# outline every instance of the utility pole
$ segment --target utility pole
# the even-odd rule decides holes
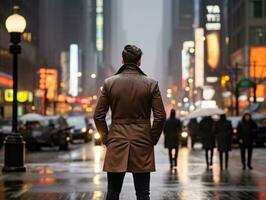
[[[256,95],[257,86],[256,71],[256,61],[254,61],[253,64],[253,71],[254,75],[254,79],[253,83],[254,81],[253,88],[253,103],[257,103],[257,93]]]
[[[239,96],[239,92],[238,77],[238,62],[237,64],[236,62],[234,71],[235,75],[235,82],[234,80],[235,84],[235,113],[237,117],[239,114],[239,102],[238,98]]]

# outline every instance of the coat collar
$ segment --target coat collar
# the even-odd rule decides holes
[[[140,68],[139,66],[133,63],[127,63],[123,65],[122,65],[118,71],[117,71],[115,75],[122,73],[123,71],[130,68],[131,69],[138,72],[143,75],[146,76],[147,76]]]

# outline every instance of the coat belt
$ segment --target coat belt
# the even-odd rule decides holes
[[[112,123],[115,124],[149,124],[151,123],[150,119],[112,119]]]

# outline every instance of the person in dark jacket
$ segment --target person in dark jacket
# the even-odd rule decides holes
[[[224,113],[222,116],[221,114],[220,120],[219,120],[215,123],[215,127],[214,131],[217,137],[217,148],[219,152],[220,164],[220,169],[223,170],[223,154],[225,154],[225,169],[228,169],[228,161],[229,151],[231,151],[232,147],[232,126],[231,122],[226,119],[226,115]]]
[[[193,150],[194,146],[194,145],[198,136],[199,136],[199,123],[198,123],[196,118],[192,118],[192,120],[191,118],[187,126],[188,128],[189,134],[190,132],[191,142],[192,144],[191,145]]]
[[[164,128],[165,142],[165,148],[168,148],[169,154],[169,160],[171,169],[172,169],[174,165],[176,168],[177,164],[178,151],[179,141],[179,136],[182,131],[182,124],[180,120],[176,118],[176,113],[174,109],[172,109],[170,113],[170,117],[166,120]],[[173,154],[173,150],[175,150],[174,156]]]
[[[246,149],[248,152],[248,163],[247,161],[248,168],[252,170],[253,169],[251,164],[252,160],[253,144],[254,139],[256,138],[256,134],[257,124],[253,121],[250,113],[245,113],[242,118],[238,125],[237,132],[238,140],[240,145],[241,155],[241,159],[244,171],[246,168],[246,158],[245,153],[246,155]]]
[[[210,165],[211,167],[213,163],[213,150],[215,147],[215,141],[214,126],[214,122],[211,116],[206,116],[201,120],[199,125],[201,134],[202,140],[203,149],[205,150],[205,156],[207,168],[208,170]],[[210,158],[209,155],[209,151],[210,153]]]

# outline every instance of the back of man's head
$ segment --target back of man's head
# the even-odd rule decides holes
[[[141,60],[142,53],[141,49],[134,45],[126,45],[124,48],[123,52],[122,53],[123,62],[126,63],[140,64],[140,60]]]

